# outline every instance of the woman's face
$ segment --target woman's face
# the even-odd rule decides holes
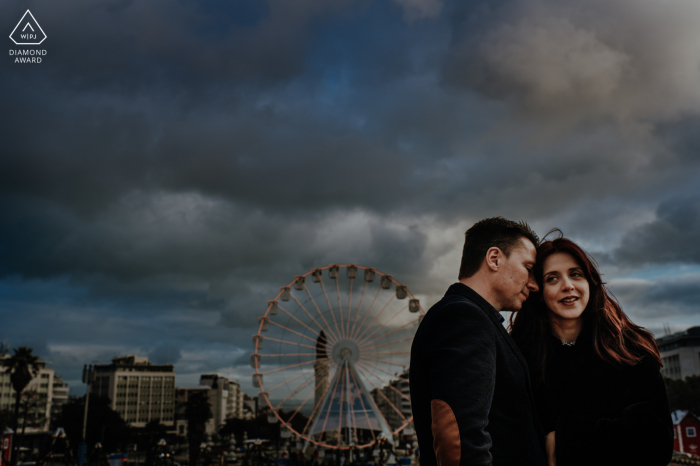
[[[552,254],[545,259],[543,266],[543,298],[550,312],[550,317],[555,321],[574,320],[579,320],[589,301],[589,284],[580,266],[569,253],[560,252]]]

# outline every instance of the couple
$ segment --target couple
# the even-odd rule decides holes
[[[660,371],[661,361],[653,335],[630,321],[604,286],[595,263],[582,249],[568,239],[560,238],[541,242],[529,226],[498,217],[481,220],[467,231],[458,282],[450,287],[444,297],[427,312],[413,340],[410,368],[410,387],[415,426],[421,452],[421,466],[516,465],[520,466],[573,465],[665,466],[670,461],[673,447],[673,432],[666,392]],[[498,311],[517,311],[508,334]]]

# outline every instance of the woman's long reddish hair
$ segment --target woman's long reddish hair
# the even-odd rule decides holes
[[[662,363],[654,337],[645,329],[631,322],[602,281],[596,261],[571,240],[565,238],[543,241],[537,249],[537,259],[534,272],[539,288],[538,292],[532,293],[521,310],[511,316],[511,335],[525,355],[531,370],[539,379],[544,379],[544,372],[550,351],[547,337],[552,333],[548,310],[542,297],[543,283],[543,264],[547,257],[555,253],[567,253],[579,264],[589,284],[590,291],[589,302],[583,313],[583,327],[579,338],[584,337],[590,342],[594,352],[601,359],[611,364],[620,365],[637,365],[646,354],[650,354],[661,368]]]

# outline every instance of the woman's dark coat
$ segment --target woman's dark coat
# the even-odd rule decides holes
[[[545,432],[555,431],[557,466],[600,465],[666,466],[670,461],[673,449],[673,429],[665,387],[658,365],[650,355],[634,366],[609,364],[597,357],[587,337],[581,334],[575,346],[564,346],[555,336],[548,339],[551,357],[546,367],[544,383],[539,374],[532,374],[534,398]],[[534,363],[529,361],[532,370]]]

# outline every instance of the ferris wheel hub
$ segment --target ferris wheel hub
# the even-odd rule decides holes
[[[347,339],[342,339],[333,346],[332,353],[332,357],[335,363],[339,365],[346,360],[354,364],[358,362],[360,355],[360,350],[355,341]]]

